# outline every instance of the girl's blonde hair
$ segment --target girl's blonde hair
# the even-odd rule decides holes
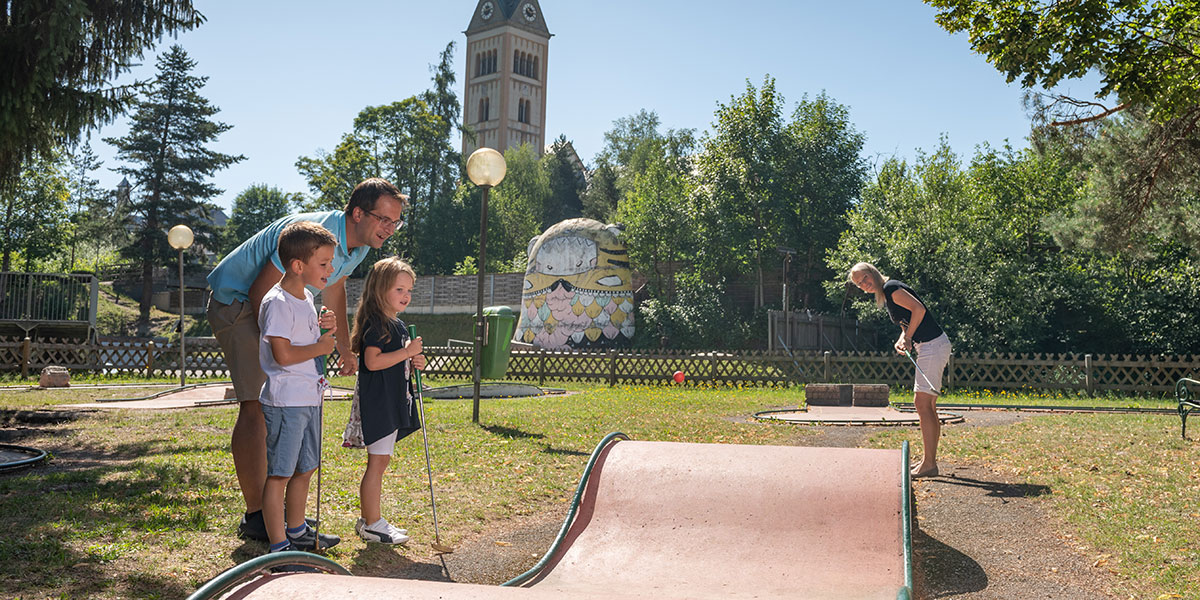
[[[412,267],[406,262],[395,256],[378,260],[370,269],[357,308],[351,343],[352,352],[361,353],[363,336],[368,326],[372,324],[381,329],[383,343],[390,340],[388,328],[384,326],[397,318],[387,305],[386,296],[400,274],[408,274],[415,283],[416,275]]]
[[[854,283],[854,273],[863,273],[874,282],[874,293],[877,306],[882,307],[886,304],[886,297],[883,290],[884,283],[888,278],[882,275],[878,269],[873,264],[864,262],[859,262],[850,269],[848,276],[850,283]]]

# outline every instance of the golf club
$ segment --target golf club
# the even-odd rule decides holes
[[[328,355],[318,357],[325,386],[322,392],[321,404],[319,405],[318,416],[319,423],[318,430],[318,464],[316,476],[317,480],[317,496],[314,529],[314,552],[321,551],[320,544],[319,531],[321,520],[322,461],[323,453],[323,410],[327,392],[332,393],[332,388],[328,379]],[[324,335],[329,330],[321,328],[319,334]],[[329,312],[323,306],[320,315]]]
[[[919,373],[931,390],[936,394],[940,393],[932,384],[919,365],[915,360],[912,355],[908,350],[903,353],[908,357]]]
[[[431,464],[423,403],[423,393],[420,370],[413,368],[417,393],[417,401],[425,454],[432,512],[435,532],[435,542],[430,544],[431,548],[440,553],[453,553],[455,549],[451,546],[440,544],[440,533],[435,500]],[[415,326],[409,325],[410,338],[415,340],[416,334]]]

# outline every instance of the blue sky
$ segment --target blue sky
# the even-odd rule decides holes
[[[591,163],[613,121],[643,109],[657,111],[665,128],[694,128],[699,135],[710,128],[717,104],[745,91],[747,79],[757,87],[769,73],[789,105],[823,91],[849,109],[852,122],[867,137],[863,155],[873,162],[892,156],[913,159],[918,149],[932,150],[944,133],[960,156],[969,157],[980,143],[1024,145],[1030,123],[1021,103],[1022,91],[970,50],[965,35],[950,35],[933,23],[934,10],[918,0],[748,1],[743,2],[612,0],[601,2],[541,0],[542,12],[552,34],[547,67],[547,141],[565,133],[585,162]],[[210,78],[202,94],[222,110],[216,118],[233,126],[213,147],[223,152],[246,155],[247,160],[219,173],[212,181],[226,191],[215,202],[225,208],[247,186],[261,182],[291,192],[309,191],[294,167],[297,158],[333,148],[361,109],[404,99],[430,87],[430,66],[448,42],[456,42],[457,91],[462,100],[465,30],[477,3],[473,0],[398,1],[348,0],[338,3],[299,1],[196,0],[208,21],[196,30],[162,42],[130,77],[152,78],[157,53],[178,42],[198,64],[194,73]],[[91,142],[108,169],[117,165],[112,149],[97,138],[124,135],[124,120],[105,126]],[[113,187],[121,177],[104,169],[98,174],[102,186]],[[1063,89],[1088,97],[1086,86]]]

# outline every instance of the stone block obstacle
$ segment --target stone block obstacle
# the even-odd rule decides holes
[[[51,365],[43,368],[40,374],[38,387],[49,388],[70,387],[70,377],[68,369],[62,366],[57,366]]]
[[[887,407],[890,390],[887,384],[808,384],[804,387],[807,404],[815,406]]]
[[[890,387],[885,384],[806,384],[805,389],[806,406],[794,409],[768,410],[755,413],[754,418],[761,420],[775,420],[799,424],[844,425],[917,425],[920,419],[914,410],[893,408],[889,402]],[[964,421],[961,415],[939,410],[937,414],[941,423],[955,423]]]

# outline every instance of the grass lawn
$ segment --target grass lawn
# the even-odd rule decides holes
[[[173,411],[96,411],[59,425],[23,424],[4,440],[53,451],[51,464],[0,476],[0,521],[8,535],[0,547],[0,598],[183,598],[212,576],[263,551],[262,544],[241,541],[232,534],[243,507],[227,449],[237,407],[221,406]],[[748,415],[761,410],[795,406],[803,400],[798,389],[714,389],[703,387],[609,387],[569,384],[570,396],[484,400],[480,425],[471,424],[471,400],[431,401],[426,404],[442,541],[453,545],[493,524],[525,515],[564,514],[582,469],[597,440],[612,431],[623,431],[635,439],[758,444],[804,444],[814,430],[785,424],[754,422]],[[1171,593],[1194,598],[1200,588],[1196,534],[1200,529],[1200,461],[1195,444],[1179,440],[1179,419],[1171,415],[1077,414],[1040,416],[1005,428],[946,427],[944,461],[982,463],[1053,490],[1047,501],[1090,544],[1100,550],[1129,593],[1152,598]],[[433,537],[420,433],[400,441],[384,484],[385,516],[414,535],[413,547],[381,552],[369,549],[353,535],[364,452],[339,447],[349,402],[333,402],[326,406],[322,513],[324,529],[344,537],[327,555],[358,574],[380,574],[395,560],[432,561],[427,544]],[[40,408],[97,398],[145,395],[129,388],[56,391],[0,390],[0,410]],[[905,439],[917,444],[917,429],[885,428],[871,431],[870,445],[895,448]],[[1046,404],[1046,399],[1029,397],[1023,404]],[[965,395],[946,397],[947,402],[967,401]]]

